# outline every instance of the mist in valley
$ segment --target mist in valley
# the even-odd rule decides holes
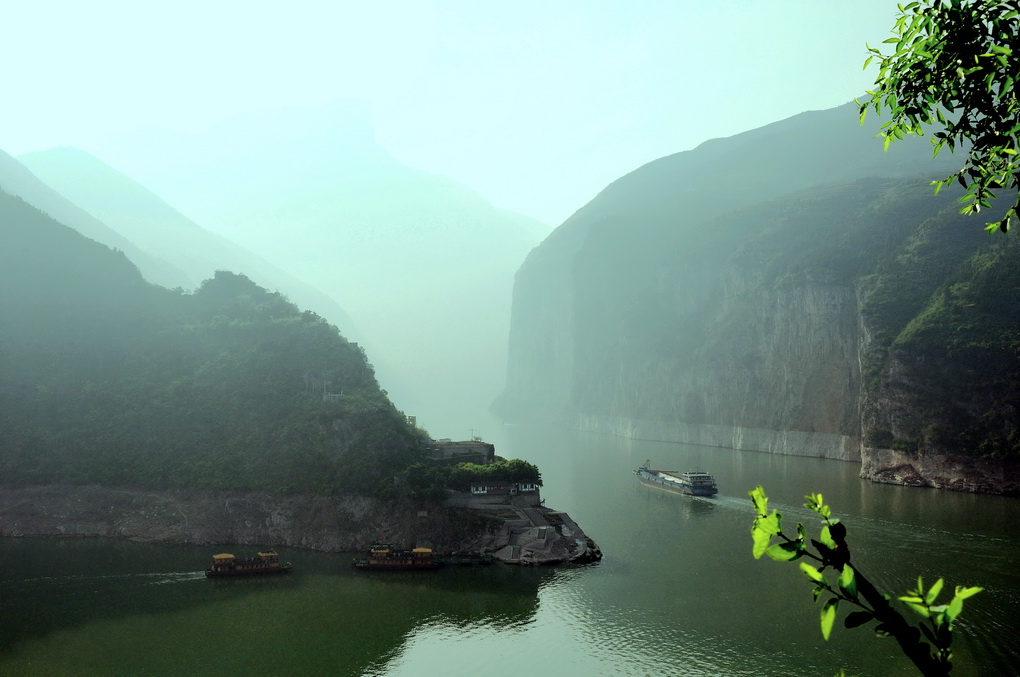
[[[461,0],[259,3],[182,1],[171,6],[44,0],[5,8],[5,105],[0,108],[0,506],[0,594],[22,611],[0,622],[0,672],[7,674],[173,674],[254,667],[255,674],[516,674],[525,654],[538,675],[707,674],[904,674],[909,667],[892,642],[876,646],[869,629],[820,638],[818,612],[800,571],[752,556],[750,488],[764,484],[776,508],[816,529],[802,496],[821,490],[852,530],[855,558],[895,593],[924,578],[987,589],[970,601],[955,646],[960,675],[1003,674],[1017,664],[1015,538],[1020,490],[1020,350],[1020,247],[1013,234],[988,238],[977,218],[960,215],[955,185],[934,196],[929,182],[955,171],[962,159],[914,137],[883,151],[878,117],[861,120],[856,102],[877,76],[865,46],[886,39],[897,12],[896,2],[564,2],[480,3]],[[492,564],[373,578],[356,563],[381,542]],[[269,548],[295,563],[293,576],[210,582],[200,568],[211,553]],[[641,465],[711,473],[712,496],[688,495],[639,483]]]
[[[751,89],[699,91],[685,65],[706,46],[697,23],[677,23],[687,15],[666,4],[635,13],[615,4],[518,7],[511,15],[448,1],[435,5],[387,3],[373,9],[301,3],[273,20],[229,4],[202,13],[202,23],[189,21],[185,7],[143,34],[122,30],[129,18],[110,13],[107,26],[67,9],[68,26],[89,26],[100,38],[74,51],[86,32],[61,28],[68,54],[76,53],[68,75],[93,67],[94,93],[66,85],[80,100],[72,115],[27,79],[19,80],[22,96],[46,112],[30,119],[5,110],[0,147],[15,156],[45,185],[23,190],[7,171],[2,186],[106,245],[124,250],[152,283],[191,290],[219,269],[240,273],[337,325],[346,337],[363,345],[393,403],[438,436],[463,437],[495,424],[486,411],[505,386],[513,277],[530,250],[613,179],[657,157],[800,110],[841,103],[864,87],[866,77],[783,101]],[[816,39],[786,26],[773,39],[781,60],[791,60],[799,41]],[[761,8],[720,6],[718,17],[743,32]],[[860,28],[885,26],[887,3],[875,2],[868,13],[852,13]],[[833,59],[858,61],[855,41],[828,46]],[[188,46],[166,42],[173,33],[194,35]],[[51,61],[39,59],[36,73],[56,75]],[[19,9],[29,26],[42,19],[32,11]],[[787,12],[815,16],[807,3]],[[33,198],[33,190],[52,191],[56,196]],[[48,75],[47,91],[60,89]],[[687,42],[673,33],[683,25]]]
[[[130,144],[100,152],[111,164],[69,148],[25,154],[19,159],[50,185],[143,246],[147,253],[187,270],[192,286],[221,268],[241,272],[337,325],[345,336],[366,346],[381,383],[397,406],[427,427],[429,420],[445,425],[469,410],[477,417],[503,388],[512,278],[523,257],[550,229],[532,218],[496,209],[464,185],[403,166],[374,143],[369,125],[338,105],[232,119],[196,137],[134,137]],[[458,433],[463,436],[480,423],[465,421]],[[343,393],[343,383],[330,383],[329,391]]]

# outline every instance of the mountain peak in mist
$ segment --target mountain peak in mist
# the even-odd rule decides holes
[[[170,261],[188,275],[188,281],[179,286],[195,287],[221,269],[243,273],[265,286],[282,290],[303,307],[313,310],[351,334],[354,330],[352,320],[333,298],[277,268],[266,260],[223,237],[207,230],[187,217],[148,188],[87,152],[76,148],[62,147],[23,155],[18,159],[48,185],[145,251]]]

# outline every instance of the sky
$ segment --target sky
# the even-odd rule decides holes
[[[832,108],[862,94],[873,83],[875,72],[863,70],[867,43],[877,45],[889,36],[896,14],[896,1],[742,0],[519,0],[512,3],[481,0],[291,0],[287,2],[190,0],[166,3],[108,0],[38,0],[7,4],[0,30],[0,62],[5,64],[0,111],[0,149],[13,155],[63,145],[94,151],[143,130],[160,129],[193,135],[237,115],[345,101],[358,102],[370,111],[378,143],[405,164],[463,182],[500,208],[525,213],[555,227],[615,179],[650,161],[806,111]]]

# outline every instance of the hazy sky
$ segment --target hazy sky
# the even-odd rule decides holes
[[[821,1],[817,0],[554,0],[503,2],[480,0],[389,1],[385,0],[191,1],[168,3],[106,0],[7,2],[0,27],[0,62],[5,63],[0,112],[0,148],[13,155],[65,144],[92,150],[139,129],[160,128],[194,134],[238,113],[314,105],[339,100],[363,101],[372,113],[379,143],[408,165],[460,179],[497,205],[556,225],[610,182],[650,160],[806,111],[834,107],[862,93],[873,82],[873,71],[862,71],[866,41],[876,45],[888,36],[897,8],[894,0]]]

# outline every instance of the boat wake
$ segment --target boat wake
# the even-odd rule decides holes
[[[48,576],[8,581],[12,585],[29,585],[41,583],[50,584],[57,583],[74,584],[91,581],[110,581],[114,580],[135,581],[149,585],[158,585],[206,579],[204,571],[189,571],[187,572],[161,572],[89,575]]]
[[[204,571],[194,571],[192,572],[178,572],[151,574],[142,574],[142,576],[157,578],[147,583],[150,585],[160,585],[198,580],[205,580],[206,576]]]
[[[742,497],[719,495],[710,498],[702,497],[690,497],[725,509],[736,510],[747,513],[753,517],[754,509],[753,505],[747,497]]]

